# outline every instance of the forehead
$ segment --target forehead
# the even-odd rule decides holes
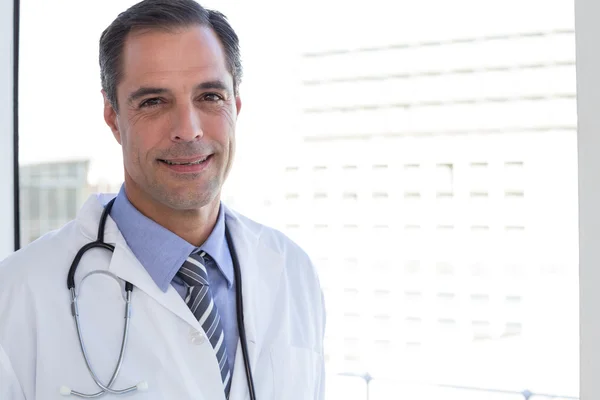
[[[192,26],[170,30],[162,30],[156,29],[135,31],[130,33],[125,40],[122,56],[122,82],[125,86],[134,85],[153,84],[176,85],[187,80],[193,80],[196,85],[198,81],[220,79],[226,82],[232,82],[232,78],[226,67],[225,55],[221,44],[217,36],[211,28],[200,26]]]

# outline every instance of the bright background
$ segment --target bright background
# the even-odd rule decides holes
[[[328,308],[326,347],[328,399],[506,400],[551,398],[540,394],[576,397],[579,392],[577,246],[577,186],[575,50],[572,0],[444,1],[440,0],[355,2],[326,0],[282,3],[260,0],[252,2],[212,0],[202,4],[226,13],[241,39],[245,75],[241,90],[244,104],[238,127],[238,158],[224,194],[227,203],[255,219],[284,231],[308,250],[319,269]],[[122,181],[121,150],[103,121],[97,56],[100,32],[133,1],[22,0],[21,4],[20,93],[21,227],[23,245],[70,220],[91,191],[116,191]]]

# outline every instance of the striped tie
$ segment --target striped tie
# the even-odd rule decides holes
[[[224,332],[219,314],[217,308],[214,303],[208,280],[205,257],[210,257],[203,251],[198,254],[192,254],[184,263],[177,274],[184,282],[188,289],[188,294],[185,300],[187,305],[198,320],[215,351],[225,389],[225,394],[228,399],[231,382],[231,374],[228,361],[224,336]]]

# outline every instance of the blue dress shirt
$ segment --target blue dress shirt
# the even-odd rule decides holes
[[[224,337],[230,369],[232,374],[239,334],[237,329],[236,308],[236,300],[233,264],[225,236],[225,219],[223,207],[220,207],[216,225],[207,239],[200,247],[196,247],[144,215],[128,200],[123,185],[118,193],[111,212],[111,217],[115,222],[131,250],[147,271],[159,288],[165,293],[171,284],[184,299],[187,293],[182,281],[176,274],[190,254],[202,250],[211,256],[207,260],[207,269],[208,277],[215,304],[219,312],[224,330]]]

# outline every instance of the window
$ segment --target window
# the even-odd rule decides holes
[[[521,393],[496,394],[492,391],[525,386],[538,393],[576,397],[579,389],[577,351],[577,195],[575,41],[572,17],[573,1],[541,2],[482,2],[477,0],[409,2],[379,1],[362,8],[327,0],[302,2],[302,7],[276,7],[277,19],[255,13],[258,8],[275,6],[260,1],[210,0],[201,4],[224,11],[241,36],[245,73],[242,89],[244,104],[237,127],[238,157],[223,195],[242,211],[260,222],[268,222],[298,242],[314,260],[324,286],[328,315],[326,347],[328,399],[524,399]],[[122,10],[136,1],[87,1],[87,18],[56,24],[81,5],[75,1],[22,0],[21,19],[21,107],[21,209],[23,245],[72,218],[91,192],[119,190],[123,177],[120,149],[102,120],[95,44],[103,28]],[[558,361],[550,369],[542,357],[551,342]],[[487,389],[485,393],[438,387],[442,383]],[[53,93],[52,104],[39,109],[39,92]],[[264,82],[276,82],[275,102],[265,93]],[[452,374],[418,363],[425,358],[430,364],[450,366]],[[381,368],[387,352],[394,355],[394,368]],[[522,377],[510,373],[526,359],[528,365]],[[74,116],[67,125],[61,112],[67,107]],[[55,82],[69,82],[78,81],[57,92]],[[432,385],[400,382],[401,376]],[[551,303],[553,312],[542,312]]]

